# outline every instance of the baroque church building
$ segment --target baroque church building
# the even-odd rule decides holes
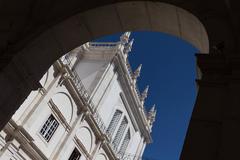
[[[128,59],[128,55],[132,48],[133,40],[129,41],[130,32],[126,32],[120,38],[120,42],[89,42],[73,50],[55,62],[44,75],[40,81],[42,87],[32,92],[12,117],[0,133],[0,159],[3,160],[110,160],[141,160],[146,145],[152,141],[151,134],[153,122],[155,121],[156,112],[155,105],[148,111],[145,110],[144,102],[147,97],[148,87],[140,94],[137,85],[137,79],[140,75],[141,65],[137,68],[135,72],[132,72]]]

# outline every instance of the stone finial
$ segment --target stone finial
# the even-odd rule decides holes
[[[136,80],[140,75],[141,70],[142,66],[142,64],[140,64],[133,74],[133,79]]]
[[[148,84],[144,90],[141,95],[141,99],[140,99],[143,105],[144,103],[144,102],[148,95],[149,86]]]
[[[125,33],[121,35],[120,40],[121,43],[124,44],[128,43],[128,42],[131,32],[125,32]]]
[[[142,94],[142,97],[145,98],[146,98],[148,93],[149,87],[149,86],[148,84]]]
[[[125,47],[124,49],[124,53],[127,54],[131,51],[134,40],[133,38]]]
[[[155,108],[155,104],[154,104],[148,113],[148,119],[150,127],[151,128],[153,124],[153,123],[155,120],[156,116],[156,112],[157,112]]]
[[[151,113],[155,112],[155,105],[156,107],[155,103],[150,110]]]

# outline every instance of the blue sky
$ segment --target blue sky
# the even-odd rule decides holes
[[[173,36],[167,34],[155,32],[132,32],[131,37],[129,38],[134,38],[134,42],[132,50],[129,55],[129,60],[134,71],[139,64],[143,64],[140,78],[138,80],[138,85],[141,91],[145,88],[146,85],[150,85],[148,98],[145,103],[147,110],[155,103],[157,107],[157,117],[153,129],[152,135],[153,139],[153,143],[148,145],[144,153],[144,157],[156,160],[178,160],[180,155],[190,117],[195,100],[196,94],[195,73],[196,69],[195,58],[194,54],[199,51],[187,42]],[[114,34],[116,35],[106,36],[96,41],[119,41],[120,34]]]

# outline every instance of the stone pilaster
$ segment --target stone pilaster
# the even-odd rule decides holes
[[[202,78],[197,81],[199,89],[195,105],[190,123],[183,150],[181,157],[184,160],[217,160],[240,159],[238,146],[240,142],[240,100],[239,96],[240,86],[240,56],[228,54],[229,55],[221,54],[197,54],[197,62],[202,74]]]
[[[197,63],[202,73],[202,77],[200,80],[196,80],[199,88],[193,112],[185,142],[182,154],[180,159],[187,160],[198,160],[202,159],[207,160],[214,160],[218,158],[221,148],[219,148],[221,142],[222,118],[222,111],[225,106],[226,102],[227,76],[229,72],[227,65],[226,59],[225,55],[221,54],[197,54]]]

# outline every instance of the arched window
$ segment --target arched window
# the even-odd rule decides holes
[[[127,126],[128,122],[126,117],[124,117],[120,125],[114,138],[113,143],[114,148],[117,148],[119,143],[120,143],[121,139],[123,136],[125,130]]]
[[[119,152],[120,155],[123,156],[127,148],[128,144],[130,140],[130,132],[129,129],[124,138],[121,146]]]
[[[119,121],[122,115],[122,112],[118,110],[117,109],[113,116],[109,125],[107,129],[107,134],[110,136],[112,136],[116,128],[118,123],[119,123]]]

